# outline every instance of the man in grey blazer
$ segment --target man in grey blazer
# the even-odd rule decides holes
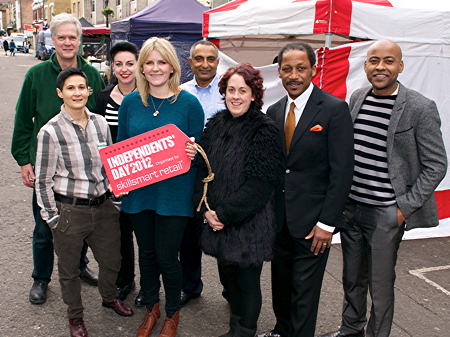
[[[355,164],[352,187],[344,213],[348,225],[341,233],[344,264],[343,276],[344,296],[341,330],[322,337],[364,336],[364,329],[367,322],[366,337],[386,337],[390,335],[394,309],[394,288],[397,253],[404,231],[420,227],[438,226],[437,208],[433,192],[445,175],[447,164],[446,154],[440,128],[441,123],[435,102],[412,90],[405,87],[397,81],[398,74],[403,71],[402,51],[398,45],[388,40],[379,40],[369,48],[364,66],[367,77],[372,86],[354,91],[349,102],[354,125],[355,149]],[[372,300],[372,306],[368,324],[366,319],[367,295],[369,287]]]

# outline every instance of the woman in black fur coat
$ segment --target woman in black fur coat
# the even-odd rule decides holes
[[[205,150],[216,178],[209,184],[207,198],[212,211],[208,211],[203,204],[201,212],[204,218],[200,236],[202,250],[207,254],[216,257],[230,297],[231,314],[230,321],[230,331],[220,337],[254,337],[261,306],[260,276],[263,262],[271,260],[274,237],[274,223],[273,196],[274,189],[282,176],[283,164],[281,137],[275,124],[266,115],[261,112],[263,92],[263,80],[259,71],[247,64],[241,64],[228,69],[219,83],[219,91],[225,97],[226,109],[219,112],[208,121],[200,144]],[[199,167],[199,190],[201,190],[201,179],[207,176],[206,166],[202,163]],[[200,191],[196,197],[197,203],[201,197]]]

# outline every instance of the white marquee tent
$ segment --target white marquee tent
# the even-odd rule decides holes
[[[313,82],[323,89],[347,101],[354,89],[368,85],[363,69],[363,64],[366,52],[373,40],[388,38],[398,43],[402,48],[405,65],[405,70],[398,78],[403,84],[420,92],[436,101],[441,115],[442,129],[448,157],[450,158],[450,84],[446,77],[450,75],[450,1],[439,0],[278,0],[236,0],[203,14],[203,37],[217,40],[223,54],[221,64],[222,70],[234,62],[249,62],[260,67],[264,75],[266,89],[265,102],[267,107],[283,95],[284,91],[277,77],[277,65],[271,64],[281,46],[294,41],[305,41],[317,48],[318,62],[318,71]],[[439,228],[417,233],[407,233],[412,237],[435,236],[450,236],[450,175],[447,174],[436,193],[441,221]]]

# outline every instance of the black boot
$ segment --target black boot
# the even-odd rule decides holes
[[[137,296],[135,298],[135,306],[138,307],[142,307],[148,304],[148,303],[145,302],[144,298],[144,294],[142,290],[143,289],[140,289]]]
[[[218,337],[233,337],[235,336],[235,332],[238,330],[239,326],[239,316],[232,314],[231,313],[230,320],[230,324],[229,322],[230,330],[225,334]]]
[[[124,301],[132,290],[135,288],[135,283],[133,280],[133,282],[117,288],[118,292],[117,293],[117,298],[121,300],[122,301]]]
[[[30,290],[29,297],[29,299],[30,303],[35,304],[41,304],[45,303],[47,295],[48,283],[46,282],[39,281],[35,280]]]

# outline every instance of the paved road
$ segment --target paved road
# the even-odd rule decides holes
[[[29,55],[19,54],[15,57],[6,57],[0,52],[0,93],[0,111],[2,118],[0,125],[0,227],[2,231],[0,238],[0,337],[53,337],[68,336],[64,305],[61,298],[56,269],[49,290],[48,302],[43,305],[34,307],[27,300],[31,279],[31,237],[33,226],[31,211],[31,190],[22,186],[18,168],[10,154],[10,146],[15,104],[25,72],[29,67],[37,62]],[[398,271],[395,321],[391,337],[419,337],[450,336],[450,238],[433,239],[402,242],[397,271]],[[215,262],[210,258],[204,258],[204,277],[205,289],[201,297],[182,310],[179,337],[213,337],[224,333],[227,324],[228,308],[221,297]],[[91,336],[98,337],[134,336],[134,332],[144,314],[144,309],[136,309],[136,315],[130,318],[120,317],[100,306],[100,297],[95,287],[83,285],[83,297],[85,308],[85,320]],[[341,274],[342,267],[341,248],[336,244],[332,249],[324,282],[317,328],[317,333],[325,333],[339,326],[342,297]],[[270,281],[270,265],[266,263],[262,277],[263,297],[264,301],[259,324],[259,332],[273,327],[274,320],[271,308]],[[428,282],[410,273],[410,271],[430,267],[437,268],[419,274],[424,276]],[[127,302],[132,303],[134,295]]]

